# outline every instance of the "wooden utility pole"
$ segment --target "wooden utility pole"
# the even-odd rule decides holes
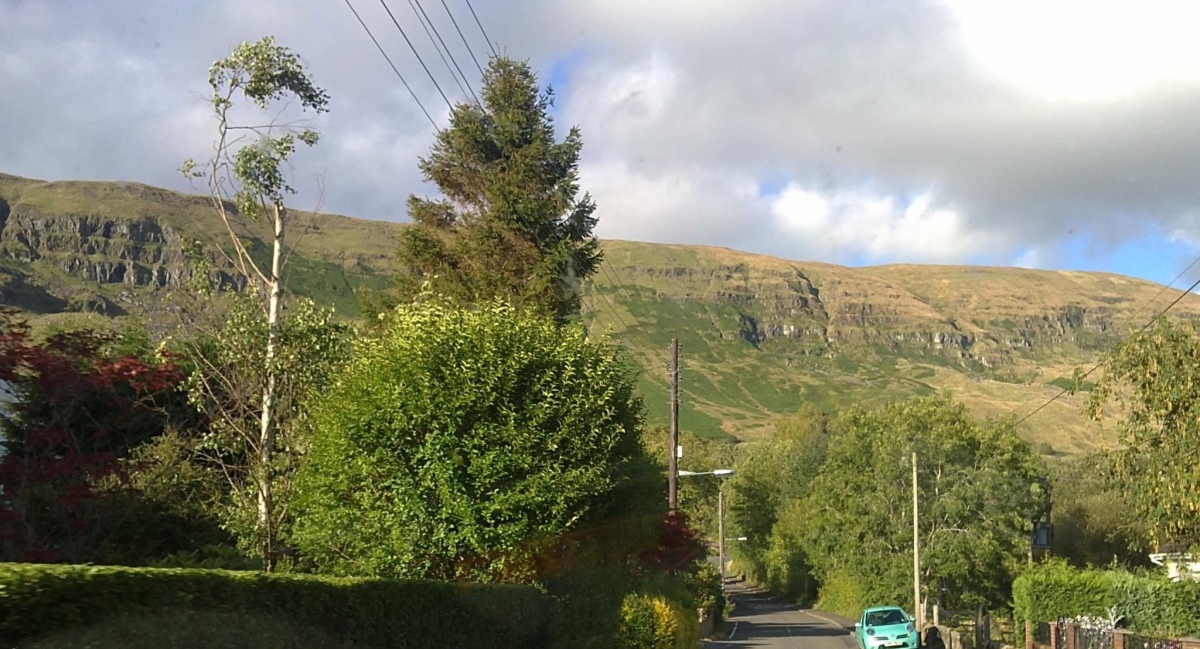
[[[668,463],[668,493],[669,512],[673,517],[677,511],[677,488],[678,476],[677,451],[679,442],[678,427],[678,413],[679,409],[678,386],[679,370],[678,339],[671,339],[670,354],[671,358],[669,371],[670,385],[670,424],[668,450],[669,454]]]
[[[718,536],[719,570],[722,581],[722,589],[724,589],[725,569],[725,535],[724,516],[725,510],[722,484],[718,483],[718,488]]]
[[[916,620],[915,624],[918,635],[922,630],[925,616],[921,610],[920,589],[919,527],[918,522],[918,483],[917,454],[914,450],[912,454],[913,526],[913,570],[914,592],[914,616]]]

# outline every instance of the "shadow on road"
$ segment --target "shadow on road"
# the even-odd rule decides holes
[[[771,648],[794,647],[804,649],[852,649],[854,643],[846,620],[807,610],[779,599],[765,591],[731,584],[726,592],[735,604],[734,613],[727,622],[724,637],[706,641],[703,646],[714,649],[728,647],[754,647]]]

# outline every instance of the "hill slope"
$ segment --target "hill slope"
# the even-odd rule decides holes
[[[585,286],[585,317],[593,331],[608,330],[643,366],[640,379],[653,424],[667,422],[666,364],[669,339],[679,337],[682,348],[682,426],[708,436],[750,439],[767,433],[774,418],[807,402],[832,407],[948,391],[983,415],[1024,414],[1060,390],[1051,382],[1099,355],[1176,295],[1151,282],[1109,274],[976,267],[899,265],[859,268],[785,260],[717,248],[606,241],[607,265]],[[206,199],[133,183],[44,182],[0,174],[0,302],[46,317],[65,312],[96,312],[108,316],[162,312],[164,296],[183,285],[192,273],[183,248],[196,240],[211,250],[226,236]],[[394,269],[395,236],[402,225],[336,216],[297,213],[288,287],[353,317],[359,312],[355,293],[385,288]],[[1109,434],[1079,418],[1080,396],[1061,398],[1023,426],[1026,436],[1067,453],[1095,447]],[[240,234],[265,254],[262,224],[242,224]],[[1175,318],[1200,316],[1200,299],[1189,296],[1172,311]]]
[[[796,262],[716,248],[609,241],[605,246],[610,269],[595,278],[587,305],[592,328],[608,328],[633,351],[646,369],[641,380],[654,421],[667,418],[666,365],[670,337],[680,338],[683,357],[684,425],[714,436],[724,432],[744,438],[764,434],[775,417],[810,401],[826,408],[948,392],[984,416],[1024,414],[1059,392],[1074,367],[1097,360],[1101,353],[1177,295],[1151,282],[1111,274],[979,267],[902,265],[854,268],[811,262]],[[1112,435],[1078,416],[1083,394],[1060,399],[1023,425],[1025,436],[1064,453],[1096,448]],[[1200,299],[1188,296],[1172,312],[1173,318],[1200,316]]]

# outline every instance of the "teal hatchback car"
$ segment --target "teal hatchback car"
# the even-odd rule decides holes
[[[854,633],[858,646],[862,649],[918,649],[920,644],[919,635],[915,628],[914,621],[903,609],[893,606],[867,608],[863,612],[859,621],[855,624]]]

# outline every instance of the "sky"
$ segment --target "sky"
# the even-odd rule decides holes
[[[599,206],[598,234],[605,238],[715,245],[795,259],[858,265],[890,263],[966,263],[1118,272],[1167,283],[1200,253],[1200,43],[1192,32],[1200,20],[1200,4],[1186,1],[963,0],[470,0],[386,0],[450,102],[466,100],[416,16],[424,9],[476,91],[481,76],[462,38],[483,66],[491,48],[529,63],[557,94],[554,113],[560,134],[573,124],[582,130],[581,179]],[[434,129],[342,0],[0,0],[0,171],[42,179],[131,180],[188,191],[190,185],[176,171],[184,159],[209,154],[215,127],[206,103],[208,66],[242,41],[269,35],[296,51],[331,98],[330,113],[311,119],[323,140],[294,159],[295,206],[340,214],[403,221],[406,196],[437,192],[423,182],[416,163],[433,142]],[[450,110],[378,0],[351,0],[438,126],[445,126]]]

